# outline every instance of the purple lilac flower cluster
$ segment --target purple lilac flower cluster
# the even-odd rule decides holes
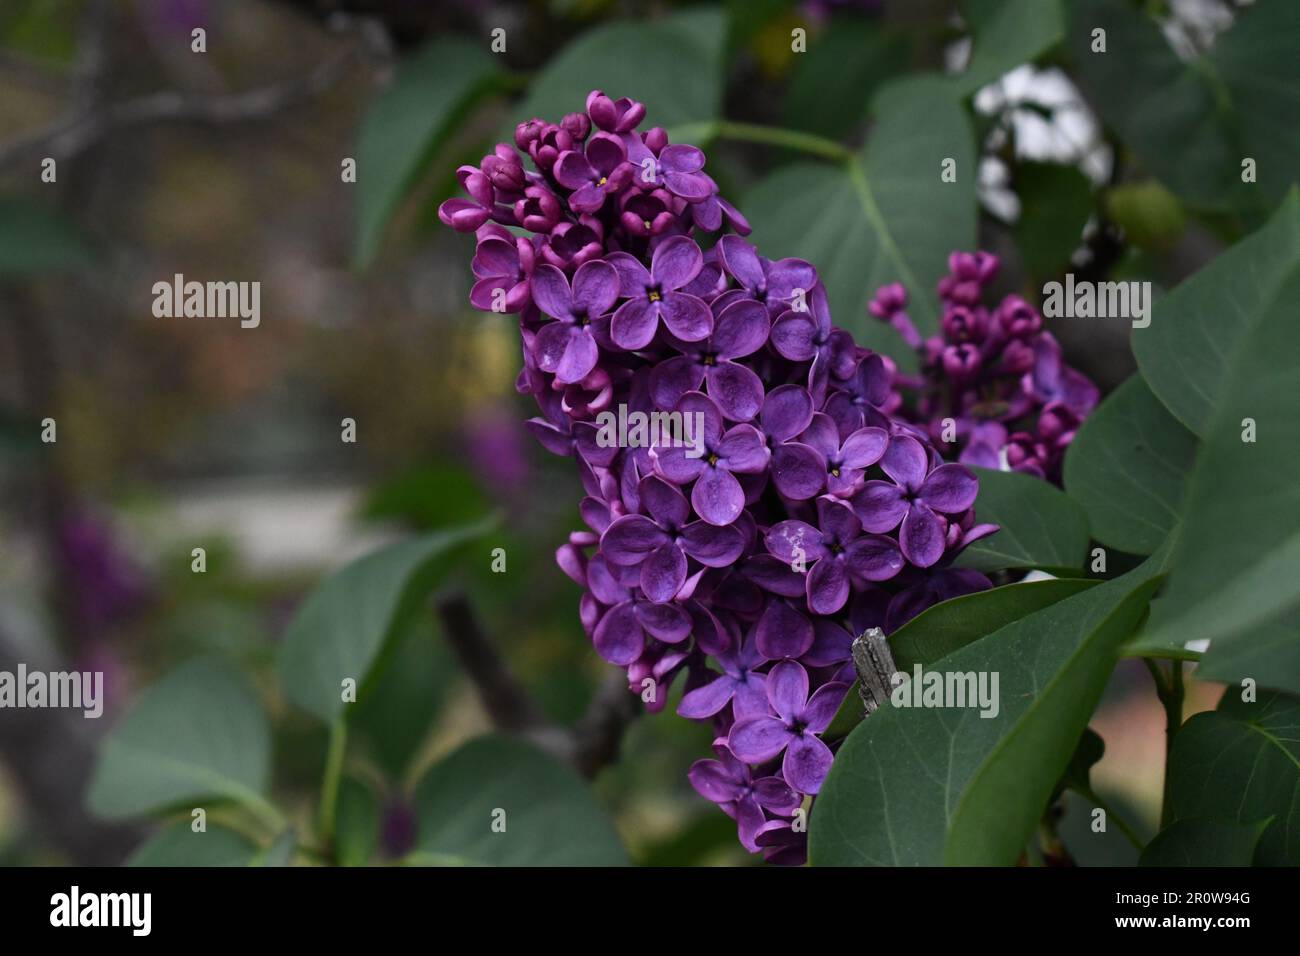
[[[893,387],[916,395],[911,403],[896,399],[896,413],[921,428],[941,450],[965,464],[1024,472],[1060,484],[1063,457],[1081,422],[1098,403],[1099,390],[1086,376],[1065,364],[1059,343],[1043,327],[1042,315],[1020,295],[1007,295],[992,309],[981,302],[1000,265],[996,256],[983,252],[954,252],[949,259],[949,274],[939,282],[938,292],[943,314],[940,335],[923,340],[906,313],[907,292],[900,283],[881,287],[868,307],[870,314],[894,327],[921,358],[920,377],[895,376]],[[955,425],[955,440],[944,439],[947,424]]]
[[[705,155],[694,146],[670,144],[662,128],[639,132],[644,106],[596,91],[584,111],[554,124],[535,119],[517,127],[515,147],[503,144],[459,177],[472,199],[451,199],[439,209],[443,222],[478,237],[471,302],[478,308],[519,313],[524,349],[518,390],[534,397],[542,413],[526,425],[549,451],[574,459],[586,492],[579,511],[586,525],[556,552],[559,566],[584,589],[579,616],[599,655],[627,671],[629,686],[653,710],[663,709],[673,680],[685,679],[678,714],[713,725],[717,758],[698,761],[688,772],[692,785],[736,820],[741,844],[775,863],[802,863],[807,839],[796,812],[819,790],[832,762],[834,743],[821,739],[853,680],[851,637],[873,626],[890,631],[935,602],[990,586],[985,576],[949,566],[965,545],[997,529],[974,521],[977,479],[964,465],[944,462],[925,435],[893,417],[890,366],[832,324],[825,291],[812,264],[796,258],[768,260],[743,238],[750,228],[704,171]],[[698,444],[602,442],[598,416],[614,411],[687,415],[699,424]]]

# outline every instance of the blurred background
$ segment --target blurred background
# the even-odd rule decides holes
[[[473,0],[2,0],[0,17],[0,670],[19,662],[104,671],[108,705],[99,722],[60,711],[0,712],[0,863],[118,863],[143,831],[93,819],[81,801],[99,739],[152,679],[186,657],[216,651],[258,675],[275,717],[275,790],[289,807],[309,804],[326,756],[326,732],[277,698],[271,668],[278,640],[303,593],[326,572],[409,531],[458,524],[500,508],[507,517],[492,543],[508,549],[510,574],[462,566],[446,586],[468,593],[493,640],[554,722],[577,721],[606,673],[577,621],[578,589],[553,565],[553,551],[577,523],[578,486],[566,464],[549,458],[520,424],[535,412],[513,390],[520,357],[514,321],[468,308],[470,240],[440,227],[433,211],[452,191],[456,164],[476,161],[512,119],[511,97],[582,32],[616,19],[656,19],[689,4],[573,0],[480,2]],[[1074,69],[1065,36],[1027,63],[1012,63],[968,101],[979,152],[980,244],[1005,258],[1000,291],[1023,290],[1036,302],[1042,282],[1058,276],[1146,278],[1167,289],[1255,222],[1252,209],[1202,213],[1117,139]],[[726,27],[723,113],[730,119],[792,127],[856,146],[869,133],[866,104],[879,85],[909,72],[964,70],[974,23],[996,16],[996,3],[736,0],[722,6]],[[429,611],[402,633],[376,700],[356,717],[358,757],[383,796],[382,860],[410,846],[410,785],[432,761],[489,724]],[[403,62],[454,36],[486,48],[496,27],[507,30],[506,79],[440,140],[378,230],[359,211],[359,184],[341,181],[341,161],[357,156],[369,113]],[[597,786],[635,860],[644,863],[747,863],[729,820],[693,793],[684,776],[692,760],[708,755],[709,730],[674,716],[674,706],[634,721]],[[1124,662],[1094,726],[1108,746],[1093,782],[1149,832],[1158,811],[1164,720],[1143,668]],[[151,287],[179,272],[188,279],[262,282],[261,325],[252,331],[231,320],[154,318]],[[1191,62],[1232,26],[1239,5],[1222,0],[1126,4],[1157,27],[1171,59]],[[1116,323],[1064,342],[1069,359],[1108,390],[1133,371],[1125,327]],[[743,211],[748,187],[793,158],[772,146],[717,144],[708,168]],[[1078,839],[1087,817],[1067,811],[1063,834],[1080,862],[1133,862],[1125,841]],[[1196,685],[1189,712],[1214,705],[1215,687]],[[791,52],[792,28],[807,29],[809,54]],[[206,549],[206,572],[191,572],[193,548]],[[357,441],[341,441],[342,419],[355,419]],[[44,419],[56,420],[57,442],[41,441]],[[194,29],[205,30],[206,52],[193,52]]]

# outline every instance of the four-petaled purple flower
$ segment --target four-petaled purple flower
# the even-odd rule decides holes
[[[718,313],[716,303],[713,333],[698,342],[672,342],[683,355],[663,361],[655,367],[651,379],[652,397],[659,407],[672,408],[686,392],[699,390],[701,383],[707,381],[708,394],[718,405],[727,419],[745,423],[757,415],[765,401],[762,381],[751,369],[732,360],[748,356],[762,348],[768,339],[769,321],[765,308],[753,299],[734,300]]]
[[[831,750],[817,735],[826,731],[850,685],[840,682],[831,682],[823,685],[809,698],[809,675],[798,662],[781,661],[769,672],[766,684],[767,695],[774,715],[749,717],[735,723],[729,732],[728,745],[737,758],[747,764],[761,765],[783,753],[782,776],[795,790],[810,794],[818,793],[833,760]]]
[[[673,236],[664,240],[654,251],[649,270],[631,254],[619,252],[609,255],[607,260],[618,272],[621,296],[627,299],[614,314],[611,331],[614,343],[622,349],[634,351],[649,345],[658,330],[660,317],[671,334],[684,341],[698,341],[708,336],[712,329],[712,315],[707,304],[697,296],[679,291],[696,277],[703,267],[703,254],[694,240],[684,236]]]
[[[633,175],[632,167],[627,164],[626,148],[618,137],[605,133],[598,133],[587,142],[584,153],[574,149],[560,154],[554,168],[555,178],[560,184],[573,191],[568,199],[570,206],[581,213],[596,213],[602,208],[608,196],[617,194],[626,188]]]
[[[868,481],[851,501],[867,532],[884,533],[901,526],[899,541],[903,555],[915,566],[926,569],[942,558],[946,545],[947,522],[939,513],[956,514],[971,508],[977,496],[979,482],[966,466],[950,463],[933,466],[929,455],[920,441],[908,435],[895,435],[880,462],[882,469],[892,481]]]
[[[691,505],[705,522],[716,525],[729,525],[738,518],[745,503],[745,493],[735,474],[760,474],[767,465],[768,453],[762,434],[750,425],[739,424],[724,432],[723,415],[715,402],[701,392],[687,392],[675,408],[679,414],[695,416],[696,428],[702,428],[703,455],[692,457],[693,449],[679,446],[658,446],[652,449],[657,472],[673,484],[682,485],[692,482]]]
[[[714,746],[718,760],[703,759],[695,762],[688,771],[688,778],[697,792],[721,808],[736,821],[741,844],[752,853],[759,850],[757,838],[767,824],[766,810],[778,816],[790,817],[801,803],[800,797],[781,777],[773,776],[754,778],[749,767],[733,756],[723,741]]]
[[[574,275],[572,286],[559,269],[549,264],[537,265],[531,280],[532,297],[542,312],[557,320],[544,326],[538,333],[535,346],[538,365],[543,371],[554,373],[561,384],[581,381],[593,370],[599,357],[595,329],[608,325],[607,314],[617,299],[619,278],[611,265],[602,261],[589,261],[578,267]]]

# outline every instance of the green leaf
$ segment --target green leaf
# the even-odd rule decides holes
[[[335,851],[339,863],[344,866],[364,866],[373,854],[378,841],[381,816],[379,802],[371,788],[360,780],[352,777],[346,777],[341,781],[338,800],[335,842]]]
[[[955,249],[973,249],[976,240],[975,159],[970,125],[959,103],[939,78],[917,78],[890,84],[877,97],[874,105],[875,125],[865,150],[842,165],[799,163],[779,170],[753,187],[741,207],[754,228],[753,240],[769,258],[796,256],[814,263],[827,289],[835,323],[853,332],[859,343],[891,355],[905,368],[915,366],[915,357],[888,325],[866,316],[866,305],[879,286],[901,280],[911,295],[910,315],[924,335],[937,331],[939,318],[933,289],[946,270],[947,256]],[[956,183],[940,182],[941,165],[948,158],[956,160]]]
[[[366,681],[392,635],[406,623],[430,590],[448,558],[457,548],[489,531],[495,520],[462,528],[428,534],[392,545],[354,561],[324,580],[306,597],[287,631],[279,654],[278,671],[286,693],[298,706],[329,723],[343,711],[342,682],[348,678],[356,680],[359,702],[364,698]]]
[[[1253,823],[1241,823],[1231,820],[1202,817],[1191,817],[1176,821],[1162,831],[1147,845],[1140,858],[1140,865],[1163,867],[1250,867],[1262,835],[1272,822],[1271,818]]]
[[[136,867],[191,867],[250,866],[258,852],[257,845],[240,833],[219,825],[209,824],[205,832],[193,833],[189,820],[181,820],[170,825],[151,837],[133,852],[125,865]]]
[[[1249,825],[1273,817],[1259,842],[1254,862],[1268,866],[1300,864],[1300,698],[1271,693],[1261,693],[1255,703],[1242,702],[1240,688],[1228,688],[1216,711],[1197,714],[1184,724],[1175,737],[1169,764],[1169,792],[1175,821],[1205,816]]]
[[[1070,39],[1078,80],[1106,123],[1137,156],[1145,168],[1188,202],[1205,209],[1264,209],[1281,197],[1300,172],[1300,128],[1293,119],[1300,114],[1300,62],[1295,55],[1293,39],[1300,27],[1300,5],[1271,0],[1237,12],[1235,24],[1217,40],[1210,51],[1186,63],[1173,51],[1156,21],[1123,0],[1075,0]],[[1242,160],[1248,157],[1258,161],[1258,183],[1242,183]],[[1106,52],[1092,52],[1093,30],[1105,29]]]
[[[525,99],[510,111],[510,131],[515,124],[537,116],[556,123],[565,114],[583,110],[589,92],[599,88],[615,98],[628,97],[646,104],[648,125],[668,127],[710,121],[720,116],[723,88],[723,54],[726,37],[726,17],[720,9],[696,8],[649,22],[614,22],[588,30],[554,56],[534,80]]]
[[[88,803],[93,812],[105,818],[126,818],[185,804],[197,807],[207,801],[234,800],[264,817],[275,816],[265,801],[270,765],[270,729],[258,695],[246,678],[223,660],[202,657],[182,665],[142,692],[134,708],[106,738],[89,790]]]
[[[612,825],[577,773],[530,744],[514,738],[492,735],[471,740],[428,771],[417,788],[415,799],[419,823],[419,838],[411,862],[438,865],[560,866],[606,866],[627,864],[627,856]]]
[[[1293,612],[1289,610],[1275,619],[1259,623],[1214,640],[1201,659],[1197,674],[1198,678],[1237,684],[1244,678],[1252,678],[1260,686],[1288,692],[1300,696],[1300,623]]]
[[[916,664],[928,666],[972,642],[990,634],[1010,623],[1096,585],[1099,581],[1083,578],[1070,578],[1012,584],[950,599],[929,608],[906,623],[888,638],[898,670],[907,673]],[[839,709],[826,734],[829,739],[836,739],[845,735],[862,720],[863,709],[856,682]]]
[[[979,495],[974,506],[979,523],[994,523],[1000,526],[999,531],[972,544],[957,558],[956,566],[986,571],[1014,568],[1038,568],[1051,570],[1078,569],[1084,566],[1089,537],[1087,518],[1082,508],[1057,488],[1037,477],[976,467],[972,469],[979,479]]]
[[[1048,280],[1062,273],[1068,265],[1072,254],[1081,244],[1083,231],[1093,212],[1092,186],[1087,177],[1075,167],[1057,164],[1024,162],[1015,167],[1014,187],[1021,204],[1021,212],[1014,228],[1015,245],[1031,274],[1038,280]]]
[[[35,274],[68,272],[86,268],[93,263],[93,252],[89,242],[73,222],[44,204],[17,197],[0,197],[0,280],[24,278]]]
[[[1230,396],[1227,379],[1234,354],[1267,318],[1295,301],[1289,296],[1300,273],[1300,194],[1292,194],[1263,228],[1232,247],[1155,303],[1150,326],[1132,331],[1132,346],[1144,378],[1166,407],[1198,436],[1206,436],[1213,413]]]
[[[998,675],[998,715],[981,719],[979,708],[882,708],[858,725],[842,746],[814,807],[810,835],[811,860],[818,865],[1008,865],[1015,862],[1037,824],[1083,733],[1117,659],[1118,647],[1136,624],[1158,582],[1159,561],[1153,558],[1124,576],[1100,584],[1014,622],[940,660],[931,671]]]
[[[1081,793],[1088,793],[1092,790],[1090,778],[1091,770],[1104,756],[1105,746],[1103,738],[1090,728],[1085,728],[1068,765],[1060,780],[1062,788],[1069,788]]]
[[[1031,61],[1061,40],[1064,35],[1064,16],[1059,0],[964,0],[962,5],[973,34],[972,52],[967,69],[953,79],[956,89],[963,95],[970,94],[1022,64]]]
[[[1085,510],[1092,537],[1106,545],[1133,554],[1153,554],[1178,523],[1185,487],[1196,453],[1196,439],[1158,401],[1139,375],[1134,375],[1105,399],[1087,418],[1067,452],[1064,467],[1065,489]]]
[[[889,78],[905,72],[910,54],[906,37],[878,19],[855,16],[834,17],[826,27],[810,38],[807,53],[795,56],[782,114],[784,126],[838,139],[850,135],[866,120],[868,104],[876,91]]]
[[[362,123],[357,150],[357,230],[353,257],[359,267],[370,264],[379,248],[385,227],[432,155],[455,129],[476,99],[500,78],[498,59],[491,54],[483,41],[448,35],[435,38],[429,45],[399,65],[390,86],[373,101]]]
[[[1300,332],[1295,303],[1300,300],[1300,260],[1297,256],[1286,282],[1277,285],[1274,296],[1257,310],[1243,303],[1239,330],[1224,347],[1218,402],[1188,486],[1184,515],[1173,556],[1168,599],[1152,617],[1151,630],[1159,637],[1250,642],[1254,628],[1300,608],[1300,419]],[[1296,197],[1278,214],[1292,220],[1293,236],[1300,238],[1300,197]],[[1278,649],[1278,660],[1295,669],[1295,645]],[[1246,441],[1248,418],[1256,440]],[[1217,263],[1205,272],[1219,272]]]

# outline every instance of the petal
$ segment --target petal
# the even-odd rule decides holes
[[[812,400],[806,389],[797,385],[783,385],[771,391],[764,401],[760,417],[763,430],[778,442],[783,442],[806,429],[811,422],[814,410]]]
[[[660,312],[659,303],[650,302],[643,294],[623,303],[614,314],[611,324],[610,334],[614,342],[621,348],[631,351],[642,349],[652,341],[658,328]]]
[[[766,692],[766,675],[751,672],[743,682],[737,684],[732,702],[732,711],[735,719],[740,720],[753,716],[764,716],[769,714],[769,704]]]
[[[666,147],[661,151],[659,158],[661,166],[664,170],[680,173],[694,173],[703,168],[705,161],[704,153],[696,147],[682,144],[674,144]]]
[[[640,587],[650,601],[661,604],[672,601],[687,579],[687,560],[680,547],[674,542],[669,541],[662,545],[649,555],[640,567]]]
[[[716,445],[723,436],[723,416],[715,401],[701,392],[691,392],[682,396],[674,410],[687,414],[702,414],[703,434],[706,445]]]
[[[638,486],[638,494],[642,507],[660,528],[680,527],[689,520],[689,506],[687,500],[675,486],[652,474],[643,479]]]
[[[903,519],[908,509],[908,504],[901,489],[892,482],[873,480],[865,483],[864,487],[851,498],[852,507],[862,522],[864,530],[875,533],[883,533],[895,529]]]
[[[708,337],[713,327],[712,313],[706,303],[696,296],[685,293],[671,291],[664,293],[660,309],[664,322],[673,335],[686,342],[700,341]]]
[[[571,326],[565,348],[555,369],[556,381],[561,384],[569,384],[579,382],[587,376],[595,367],[599,357],[599,350],[588,329]]]
[[[700,687],[685,694],[676,710],[679,715],[691,719],[702,719],[714,715],[730,702],[735,692],[736,683],[733,678],[723,675]]]
[[[630,592],[619,581],[604,555],[597,554],[587,564],[586,584],[593,596],[604,604],[611,606],[619,604],[630,599]]]
[[[758,289],[764,286],[765,276],[756,251],[748,242],[736,236],[729,235],[721,238],[717,246],[722,263],[727,272],[743,286],[750,289]]]
[[[790,814],[801,805],[802,801],[798,794],[792,790],[783,778],[776,776],[769,776],[756,779],[752,783],[754,797],[759,805],[772,812],[780,814]]]
[[[715,400],[727,419],[738,422],[748,422],[758,414],[762,406],[764,393],[761,379],[750,368],[727,361],[706,369],[705,373],[708,383],[708,394]]]
[[[861,521],[849,506],[837,500],[826,498],[817,499],[818,526],[825,535],[845,546],[862,532]]]
[[[639,658],[644,650],[645,638],[644,633],[634,614],[632,602],[628,601],[613,608],[602,617],[593,634],[593,644],[599,655],[609,663],[621,666],[627,666]]]
[[[943,512],[953,514],[964,511],[974,504],[978,493],[978,480],[970,470],[958,464],[948,463],[940,466],[930,473],[921,485],[917,497],[930,507]]]
[[[768,267],[766,279],[769,301],[786,301],[791,299],[797,290],[809,295],[818,285],[818,277],[815,268],[807,261],[796,258],[785,258],[774,262]]]
[[[679,605],[666,603],[662,604],[643,602],[637,602],[634,607],[634,612],[643,629],[661,641],[672,644],[680,643],[690,636],[692,626],[690,617]]]
[[[772,478],[779,492],[786,497],[795,500],[807,500],[817,495],[824,486],[827,474],[827,463],[824,456],[808,445],[792,442],[778,445],[772,450]]]
[[[559,155],[553,167],[553,174],[558,182],[566,188],[572,190],[577,190],[598,178],[598,174],[588,161],[580,152],[573,150],[566,150]]]
[[[618,296],[619,286],[618,274],[610,264],[601,260],[594,260],[581,264],[574,275],[572,292],[574,305],[583,310],[586,316],[593,318],[603,315],[610,311]]]
[[[924,568],[932,566],[942,557],[945,547],[945,534],[944,523],[935,512],[921,502],[913,502],[903,520],[899,537],[902,553],[912,565]]]
[[[691,784],[699,794],[714,803],[734,802],[740,795],[740,784],[724,765],[717,760],[703,759],[694,762],[688,771],[688,778]]]
[[[690,356],[683,355],[671,358],[659,363],[651,370],[650,385],[652,400],[659,409],[673,409],[686,392],[698,390],[704,381],[705,367]]]
[[[642,515],[626,515],[613,521],[601,537],[600,551],[611,563],[621,565],[636,565],[668,541],[668,536],[654,521]]]
[[[815,323],[808,313],[788,311],[782,314],[773,325],[771,331],[771,339],[773,346],[779,354],[792,361],[808,361],[817,354],[816,338],[817,330]]]
[[[771,660],[802,657],[813,642],[813,628],[807,618],[783,600],[773,600],[760,618],[756,628],[756,646],[762,655]]]
[[[750,425],[740,424],[730,429],[718,443],[715,450],[720,459],[724,459],[729,470],[741,473],[757,473],[765,469],[769,459],[769,453],[762,433]]]
[[[849,469],[863,469],[879,461],[889,444],[888,435],[883,428],[865,427],[855,431],[845,439],[840,451],[842,466]]]
[[[696,479],[708,466],[701,457],[688,457],[688,449],[683,447],[653,448],[654,468],[657,474],[673,484],[684,485]]]
[[[831,557],[817,561],[812,567],[807,577],[806,590],[809,609],[815,614],[826,615],[834,614],[841,610],[847,602],[850,590],[848,574],[842,562]]]
[[[829,415],[818,412],[813,415],[811,423],[798,437],[799,442],[810,446],[827,458],[838,457],[840,446],[839,431],[834,421]]]
[[[711,340],[715,353],[721,359],[733,359],[750,355],[766,343],[769,331],[769,320],[766,308],[760,303],[752,299],[740,299],[730,304],[718,315]]]
[[[618,273],[620,285],[619,296],[625,298],[644,297],[645,290],[653,284],[650,273],[640,261],[628,253],[616,252],[610,254],[606,260]]]
[[[789,564],[770,554],[760,554],[748,559],[743,566],[743,574],[761,588],[784,597],[802,597],[805,593],[804,575],[793,571]]]
[[[686,526],[681,533],[680,544],[686,554],[708,567],[720,568],[731,566],[745,550],[745,538],[738,528],[730,525],[719,527],[700,520]]]
[[[737,758],[748,764],[755,765],[763,763],[776,757],[794,737],[779,718],[767,716],[745,718],[733,725],[728,736],[728,745]]]
[[[869,534],[858,538],[849,545],[846,551],[845,560],[851,573],[860,579],[876,582],[892,579],[901,571],[904,563],[903,557],[896,542],[891,538],[881,535]]]
[[[808,699],[809,685],[808,675],[803,666],[792,660],[786,660],[775,664],[767,676],[766,691],[774,712],[787,720],[796,720],[805,708]]]
[[[802,656],[801,661],[809,666],[817,667],[834,665],[849,660],[851,656],[852,635],[845,629],[832,621],[820,618],[814,621],[814,641],[806,654]]]
[[[790,519],[778,523],[770,528],[764,538],[764,543],[769,552],[788,566],[792,566],[796,558],[801,558],[807,566],[827,555],[828,551],[822,543],[822,534],[818,529],[802,521]]]
[[[738,481],[730,472],[719,468],[705,467],[692,488],[691,502],[697,514],[706,522],[716,525],[729,525],[739,517],[744,504],[744,493]]]
[[[841,682],[830,682],[823,685],[811,696],[801,714],[801,718],[809,732],[819,734],[825,731],[838,711],[849,689],[849,684]]]
[[[568,282],[563,273],[556,267],[548,263],[544,263],[535,267],[530,280],[530,286],[534,302],[542,312],[555,318],[572,318],[572,299]]]
[[[703,254],[694,240],[684,236],[675,236],[667,239],[656,248],[653,255],[650,272],[655,282],[668,291],[679,289],[697,276],[703,266]]]
[[[928,466],[928,458],[924,446],[916,439],[906,435],[899,435],[892,438],[880,462],[881,469],[899,485],[906,488],[918,488],[925,479]]]
[[[782,775],[795,790],[808,794],[817,794],[833,762],[833,755],[825,743],[815,736],[805,733],[790,741],[782,766]]]

